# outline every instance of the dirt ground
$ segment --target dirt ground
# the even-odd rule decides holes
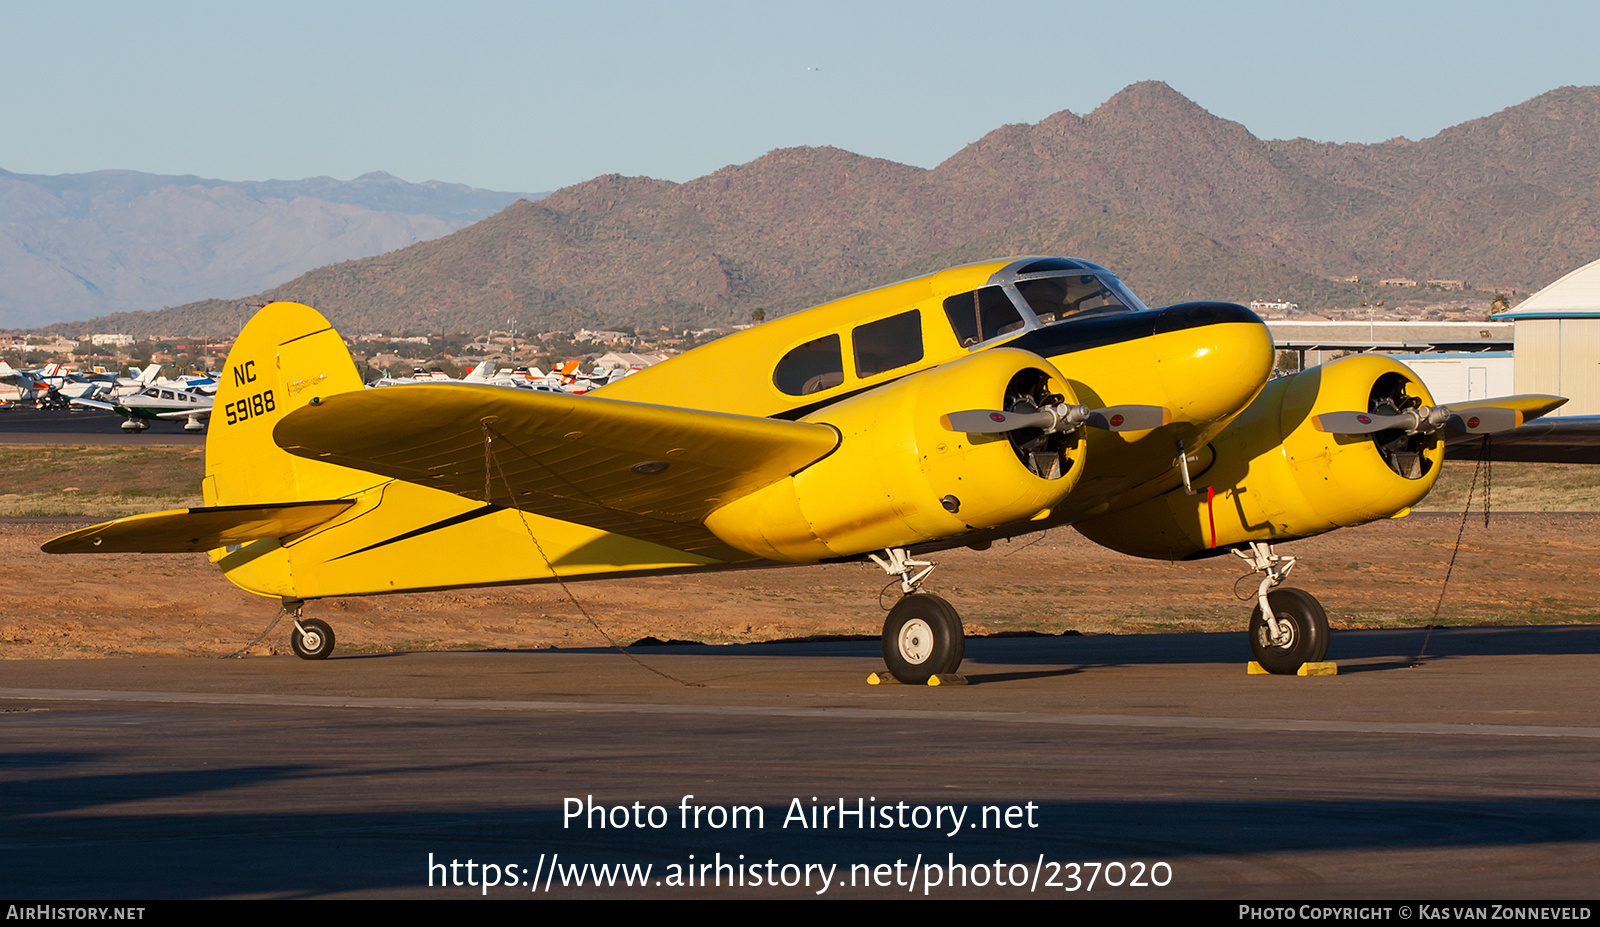
[[[590,647],[645,638],[740,642],[832,635],[876,635],[881,628],[884,575],[871,565],[845,564],[573,584],[571,594],[554,585],[316,601],[305,612],[333,624],[340,652],[439,649]],[[20,519],[0,522],[0,658],[58,658],[141,654],[225,656],[240,651],[260,634],[275,614],[276,602],[238,591],[201,555],[46,556],[38,545],[76,524]],[[1178,564],[1136,560],[1099,548],[1067,528],[1001,545],[985,552],[943,552],[928,586],[956,604],[971,635],[1014,632],[1113,634],[1184,630],[1243,630],[1251,605],[1234,597],[1254,590],[1239,560],[1231,556]],[[1437,623],[1443,625],[1600,622],[1600,513],[1496,513],[1487,527],[1479,510],[1468,521]],[[1279,550],[1301,558],[1288,584],[1308,589],[1322,600],[1335,628],[1415,626],[1432,623],[1462,518],[1457,514],[1417,514],[1286,545]],[[287,652],[287,627],[281,623],[251,654]]]

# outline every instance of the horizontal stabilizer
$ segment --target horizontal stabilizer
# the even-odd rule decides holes
[[[354,499],[181,509],[132,516],[86,527],[43,543],[41,550],[48,553],[162,553],[199,552],[268,538],[280,539],[304,532],[333,518],[354,504]]]

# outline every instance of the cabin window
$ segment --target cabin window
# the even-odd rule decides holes
[[[1002,288],[998,286],[989,286],[945,299],[943,306],[947,316],[962,346],[972,346],[1023,327],[1022,317]]]
[[[858,377],[865,378],[919,361],[924,356],[920,310],[912,310],[907,312],[856,327],[853,332],[852,341]]]
[[[797,396],[808,395],[843,384],[843,372],[841,342],[839,335],[833,334],[803,344],[787,353],[778,363],[773,374],[773,381],[776,387],[785,394]]]
[[[1064,276],[1018,281],[1015,286],[1043,325],[1047,325],[1068,317],[1088,313],[1127,311],[1130,307],[1123,301],[1115,288],[1094,274],[1075,274]]]

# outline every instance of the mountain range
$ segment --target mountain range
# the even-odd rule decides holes
[[[206,297],[248,295],[329,263],[382,253],[447,234],[498,211],[526,194],[504,193],[433,181],[416,185],[378,171],[345,182],[326,177],[292,181],[232,182],[202,178],[117,171],[51,176],[18,174],[0,170],[0,328],[179,304]]]
[[[1566,87],[1419,141],[1398,139],[1376,144],[1261,140],[1237,123],[1216,117],[1161,82],[1130,85],[1087,116],[1064,111],[1035,123],[999,127],[930,170],[829,148],[786,148],[684,183],[607,174],[534,201],[523,200],[452,234],[380,255],[322,267],[247,299],[209,300],[168,310],[98,319],[99,330],[231,334],[262,301],[285,298],[310,303],[348,331],[542,329],[625,325],[696,326],[746,320],[757,306],[772,315],[941,266],[1011,254],[1065,253],[1112,266],[1151,305],[1191,298],[1284,298],[1310,309],[1357,304],[1364,290],[1339,278],[1450,278],[1481,287],[1532,289],[1600,255],[1600,87]]]

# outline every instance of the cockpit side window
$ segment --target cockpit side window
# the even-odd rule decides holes
[[[1020,314],[1001,286],[988,286],[946,299],[942,305],[962,347],[969,347],[1021,328],[1024,323]]]
[[[857,377],[865,378],[921,360],[924,355],[920,311],[913,310],[856,327],[853,331],[852,341]]]
[[[1047,325],[1075,315],[1109,311],[1126,311],[1130,309],[1120,296],[1117,287],[1108,284],[1095,274],[1072,274],[1063,276],[1017,281],[1016,288],[1043,324]]]
[[[808,395],[843,384],[843,374],[841,340],[838,334],[832,334],[803,344],[787,353],[778,363],[773,374],[774,385],[785,394],[796,396]]]

